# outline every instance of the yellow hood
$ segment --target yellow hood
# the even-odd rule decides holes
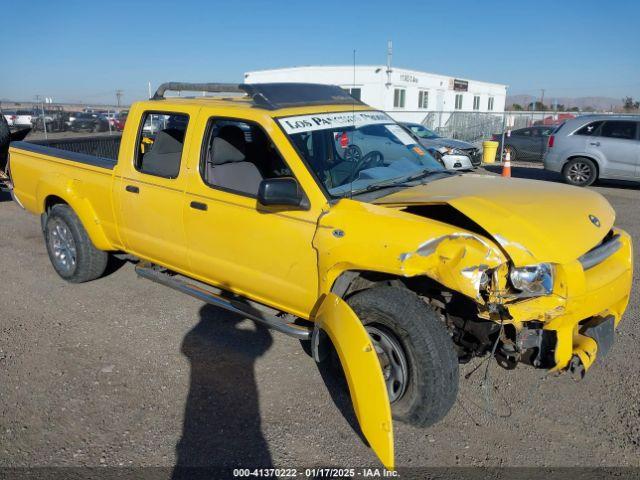
[[[550,182],[519,179],[505,179],[500,177],[468,174],[439,180],[397,192],[376,200],[376,204],[397,207],[436,204],[448,204],[485,229],[511,258],[517,266],[541,262],[566,263],[574,260],[597,245],[612,228],[615,218],[615,212],[604,197],[590,190]]]

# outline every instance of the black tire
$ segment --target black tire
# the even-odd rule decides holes
[[[562,175],[566,183],[576,186],[584,187],[592,184],[597,180],[598,174],[597,166],[591,159],[584,157],[576,157],[568,161],[563,168]]]
[[[435,311],[414,293],[407,289],[389,286],[382,286],[359,292],[348,298],[347,302],[358,316],[368,330],[372,327],[393,336],[404,352],[408,371],[408,381],[401,396],[391,403],[393,418],[415,426],[423,427],[433,425],[445,417],[455,402],[458,390],[458,358],[451,338]]]
[[[48,213],[44,227],[45,241],[50,260],[56,272],[65,280],[72,283],[81,283],[93,280],[102,276],[107,266],[108,258],[108,253],[97,249],[93,244],[78,217],[68,205],[59,204],[52,207]]]
[[[519,153],[516,148],[511,145],[506,144],[503,150],[503,161],[505,160],[507,151],[508,149],[510,153],[510,161],[514,162],[518,159],[519,155]]]

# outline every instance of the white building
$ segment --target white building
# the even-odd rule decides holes
[[[474,112],[493,112],[500,113],[504,111],[507,85],[458,78],[418,71],[398,68],[389,68],[385,65],[368,66],[327,66],[310,66],[254,71],[245,73],[245,83],[292,82],[335,84],[349,90],[353,96],[373,107],[389,112],[396,120],[421,122],[429,112],[451,112],[455,111]]]

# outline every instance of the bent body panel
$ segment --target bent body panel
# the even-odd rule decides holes
[[[394,452],[391,410],[386,386],[378,358],[369,336],[363,325],[351,308],[341,299],[333,294],[328,294],[322,302],[315,317],[316,327],[327,333],[337,352],[347,380],[355,413],[363,434],[369,443],[372,449],[386,468],[392,470],[394,466]]]

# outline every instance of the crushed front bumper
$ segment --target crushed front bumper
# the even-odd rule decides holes
[[[516,346],[523,356],[530,358],[532,365],[557,371],[567,369],[584,373],[592,366],[596,359],[604,356],[610,349],[615,337],[614,333],[628,304],[632,281],[633,252],[631,238],[625,231],[614,229],[621,247],[598,264],[585,266],[579,259],[569,264],[557,266],[557,287],[552,295],[525,300],[508,304],[507,308],[517,332]]]

